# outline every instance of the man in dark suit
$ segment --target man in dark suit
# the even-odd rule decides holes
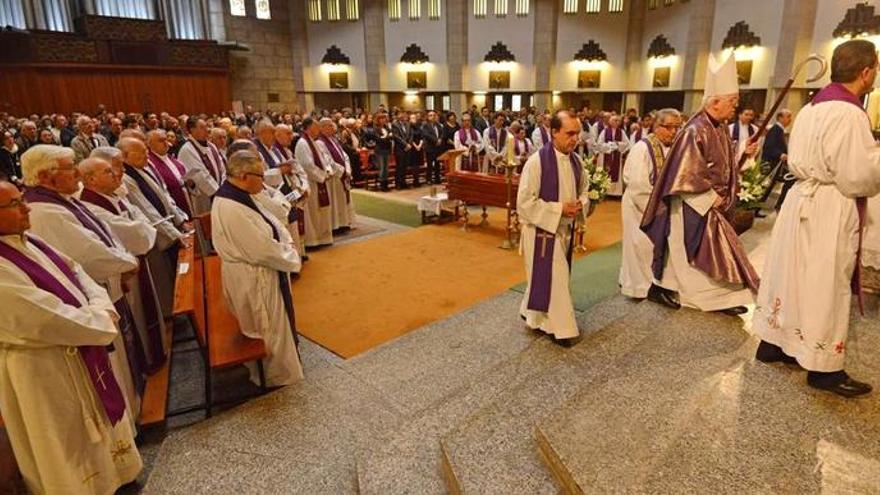
[[[424,139],[426,152],[427,172],[427,184],[441,184],[441,164],[438,158],[443,152],[444,148],[443,135],[444,134],[443,127],[438,121],[436,112],[432,110],[427,113],[427,120],[422,126],[422,135]]]
[[[484,106],[481,109],[479,114],[472,113],[472,120],[473,128],[477,130],[481,134],[488,128],[490,124],[489,120],[490,112],[488,108]]]
[[[395,173],[395,186],[397,190],[406,189],[406,172],[409,168],[412,146],[412,129],[409,121],[409,117],[407,111],[399,110],[397,113],[397,120],[392,126],[392,133],[394,141],[394,155],[396,164]]]
[[[796,181],[792,178],[786,180],[785,178],[788,173],[787,164],[787,146],[785,134],[785,130],[790,124],[792,120],[792,113],[787,109],[781,109],[776,116],[776,121],[772,127],[767,131],[763,148],[762,157],[762,161],[769,162],[771,166],[771,170],[776,169],[776,172],[770,185],[767,190],[763,199],[766,200],[769,196],[777,181],[783,181],[783,188],[775,208],[778,212],[782,204],[788,191]]]

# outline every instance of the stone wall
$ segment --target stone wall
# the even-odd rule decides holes
[[[256,18],[253,2],[247,2],[247,17],[236,17],[229,15],[228,2],[224,2],[225,37],[229,41],[234,41],[250,46],[250,51],[230,51],[230,87],[233,100],[241,100],[244,105],[252,105],[255,109],[294,110],[298,108],[293,70],[293,59],[290,35],[290,15],[287,2],[273,1],[271,5],[271,20],[261,20]],[[277,102],[270,102],[270,96],[277,96]]]

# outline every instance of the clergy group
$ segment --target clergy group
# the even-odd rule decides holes
[[[835,48],[831,62],[831,84],[820,90],[794,120],[788,144],[781,136],[792,120],[789,110],[779,110],[763,131],[752,123],[753,111],[738,111],[739,91],[734,55],[719,60],[710,55],[702,108],[686,122],[674,108],[657,111],[639,142],[604,148],[596,158],[617,167],[613,153],[627,151],[626,161],[621,162],[623,250],[619,279],[621,293],[635,299],[646,299],[676,311],[682,307],[734,317],[748,313],[747,305],[755,304],[752,327],[761,340],[755,358],[763,363],[780,363],[805,372],[807,385],[849,398],[871,393],[872,386],[853,378],[844,370],[852,297],[861,304],[861,260],[870,199],[880,192],[880,152],[860,98],[872,90],[878,68],[876,46],[867,40],[850,40]],[[574,227],[585,219],[589,202],[588,186],[576,147],[584,126],[570,113],[562,110],[551,117],[546,143],[525,162],[517,196],[517,211],[522,227],[522,252],[528,284],[519,312],[529,329],[550,335],[561,345],[571,345],[579,336],[569,287]],[[782,169],[783,190],[761,278],[755,269],[733,225],[741,174],[760,158]],[[598,144],[617,142],[618,118],[612,117],[605,141],[601,132]]]

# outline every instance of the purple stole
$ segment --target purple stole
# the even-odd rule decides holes
[[[136,345],[140,348],[145,350],[143,369],[149,374],[155,373],[165,360],[165,353],[162,343],[161,329],[162,319],[160,312],[156,304],[156,295],[150,275],[146,268],[147,264],[146,256],[137,256],[140,268],[137,275],[143,309],[147,327],[145,332],[149,337],[150,348],[146,350],[142,343]],[[123,203],[119,204],[121,210],[112,202],[105,197],[89,189],[84,189],[81,195],[81,200],[98,206],[115,215],[127,214],[128,210]],[[135,333],[135,339],[139,340],[140,336]]]
[[[603,160],[603,166],[609,173],[612,182],[619,182],[621,169],[621,151],[615,151],[610,153],[606,153]],[[622,131],[620,128],[614,129],[610,127],[604,128],[605,142],[617,142],[622,140]]]
[[[24,195],[26,200],[31,203],[46,203],[55,204],[63,207],[73,214],[81,225],[88,230],[96,234],[105,246],[110,247],[115,247],[111,234],[97,217],[84,205],[80,201],[73,198],[67,200],[58,193],[40,186],[37,186],[26,191]]]
[[[112,425],[117,424],[123,416],[126,408],[125,400],[112,371],[106,346],[79,346],[77,348],[89,375],[95,391]],[[28,276],[35,286],[58,297],[63,303],[78,308],[83,307],[79,300],[67,287],[40,264],[7,244],[0,242],[0,257],[5,258],[20,269]],[[38,239],[28,236],[28,240],[48,257],[65,276],[72,285],[85,296],[85,291],[73,271],[52,248]]]
[[[206,153],[203,153],[200,148],[198,143],[192,138],[190,138],[190,143],[199,156],[203,164],[218,184],[221,182],[220,172],[213,163],[221,163],[221,158],[215,147],[212,146],[207,142],[203,145],[209,149],[215,161],[213,162],[210,160]]]
[[[276,242],[280,242],[280,234],[273,223],[259,210],[250,194],[225,180],[216,193],[215,197],[225,198],[245,206],[258,213],[262,218],[271,228],[273,238]],[[289,321],[294,339],[298,347],[299,340],[296,328],[295,315],[293,304],[289,275],[285,272],[277,271],[279,283],[285,311]]]
[[[859,219],[858,232],[858,249],[856,255],[856,262],[851,281],[851,292],[856,295],[859,306],[860,312],[864,316],[864,302],[861,279],[861,261],[862,247],[867,208],[867,198],[863,197],[855,198],[856,207]],[[824,102],[837,101],[849,103],[854,105],[864,111],[864,107],[860,98],[850,92],[841,83],[831,83],[818,92],[811,101],[811,105],[816,105]],[[866,118],[866,122],[870,125],[870,121]]]
[[[146,180],[132,165],[124,164],[125,174],[133,179],[137,185],[139,190],[156,210],[159,215],[164,217],[170,214],[170,213],[152,187],[148,184]],[[153,180],[157,187],[162,187],[158,181],[159,179],[150,174],[148,169],[144,168],[146,174]]]
[[[489,136],[496,150],[496,151],[500,151],[506,141],[507,133],[506,129],[502,128],[499,132],[494,125],[489,128]]]
[[[277,168],[278,164],[275,158],[271,153],[270,150],[265,147],[259,139],[254,139],[253,142],[260,155],[261,155],[266,165],[267,169]]]
[[[530,288],[527,309],[542,312],[548,312],[551,297],[553,260],[555,248],[556,232],[549,232],[536,226],[532,270],[530,281]],[[555,202],[559,200],[559,184],[558,165],[553,144],[548,142],[538,151],[541,165],[541,184],[539,192],[539,198],[548,202]],[[573,172],[575,179],[576,195],[580,194],[579,188],[583,171],[575,153],[569,155]],[[571,270],[573,244],[573,236],[571,236],[566,255],[569,266]]]
[[[158,173],[163,181],[170,195],[178,206],[186,213],[188,217],[193,217],[189,206],[189,202],[184,187],[167,165],[158,155],[150,151],[148,154],[148,161]],[[182,163],[177,159],[168,155],[171,161],[177,169],[181,177],[185,177],[186,171]]]
[[[319,207],[325,207],[330,206],[329,193],[326,182],[317,183]],[[319,154],[312,138],[306,134],[302,135],[310,149],[315,165],[323,165]]]
[[[321,134],[318,139],[321,139],[327,147],[334,161],[338,164],[344,167],[345,165],[345,160],[343,156],[343,150],[339,147],[334,138],[329,138]],[[347,172],[343,174],[342,180],[345,185],[344,189],[346,193],[346,204],[350,203],[350,193],[348,184],[350,180]]]
[[[468,129],[462,128],[458,130],[459,139],[460,143],[464,145],[468,136],[473,140],[478,140],[479,136],[478,132],[472,128]],[[477,168],[477,166],[475,158],[469,150],[467,157],[462,157],[468,159],[468,164],[466,168],[463,164],[461,169],[475,171]]]
[[[539,128],[541,136],[542,141],[542,145],[547,144],[550,140],[549,134],[546,129],[542,124]]]

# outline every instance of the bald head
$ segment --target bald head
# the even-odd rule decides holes
[[[121,174],[117,174],[110,163],[103,159],[95,157],[90,157],[82,161],[77,165],[84,187],[87,189],[93,190],[105,195],[112,196],[121,184]]]
[[[142,142],[142,143],[146,143],[146,137],[144,133],[138,129],[124,129],[120,134],[120,140],[124,138],[133,138]]]
[[[155,129],[148,132],[146,136],[146,143],[151,152],[164,156],[169,150],[168,136],[165,130],[159,129]]]
[[[147,147],[141,140],[131,137],[125,137],[118,140],[117,147],[122,153],[122,158],[125,163],[138,168],[143,168],[147,162]]]

